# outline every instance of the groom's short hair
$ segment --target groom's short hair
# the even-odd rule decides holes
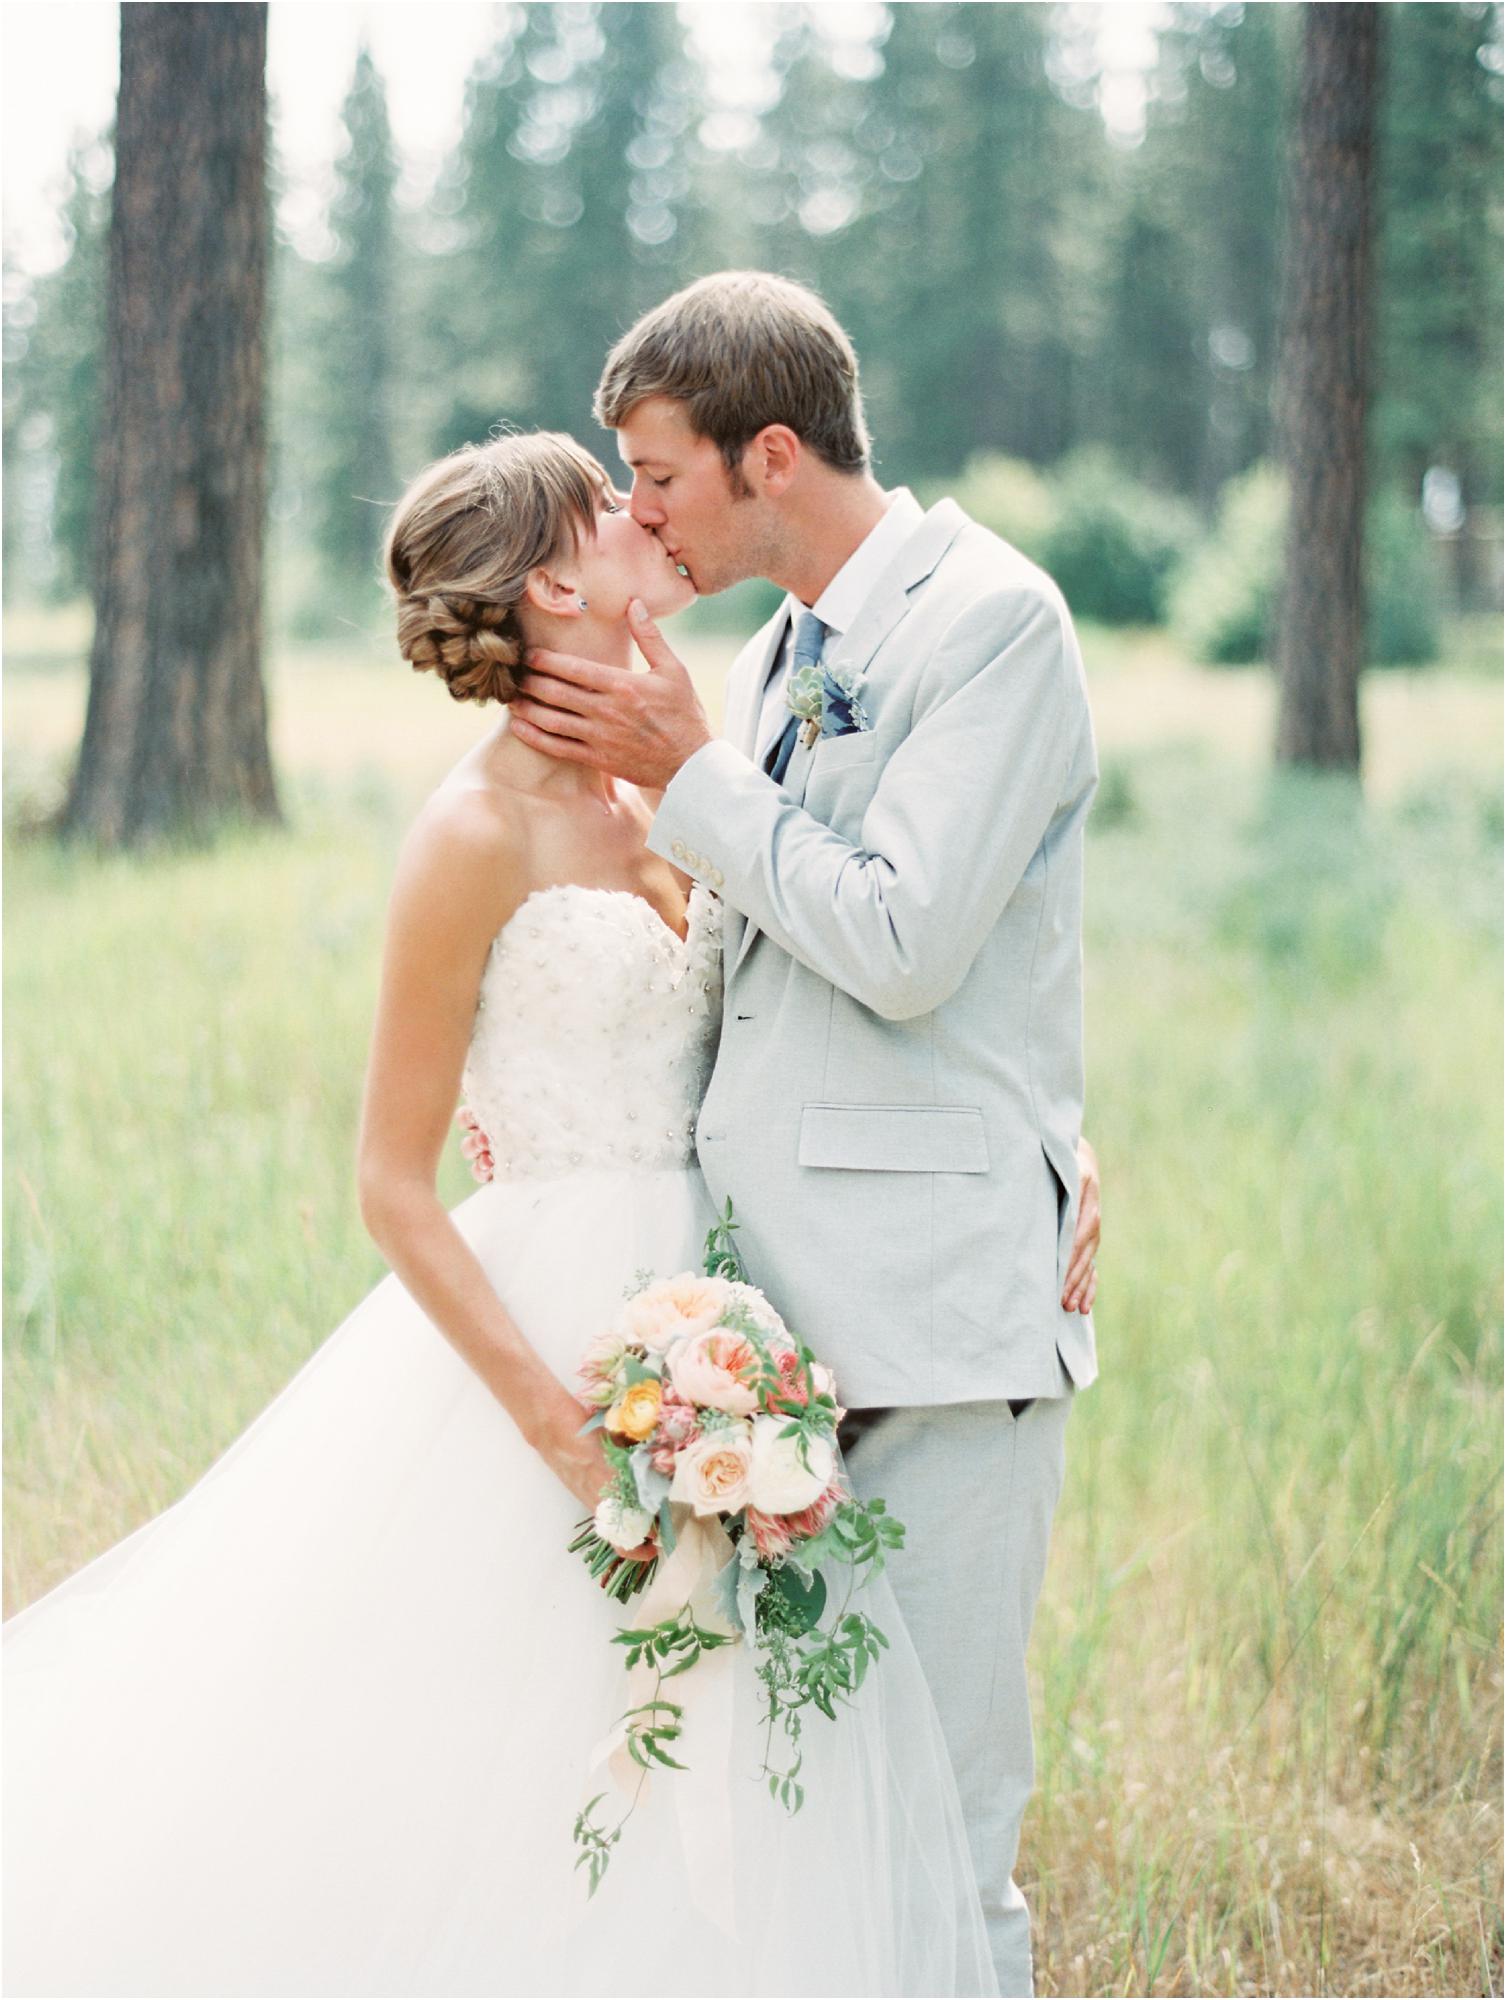
[[[756,271],[728,271],[701,278],[647,313],[617,342],[608,357],[595,397],[595,415],[606,428],[617,428],[644,399],[663,395],[683,404],[694,431],[717,444],[729,469],[736,471],[747,443],[768,424],[786,424],[819,458],[840,471],[857,473],[868,466],[869,448],[853,344],[823,301],[806,287],[775,275]]]

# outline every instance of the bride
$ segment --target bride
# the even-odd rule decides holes
[[[634,1275],[695,1266],[711,1216],[692,1158],[693,1122],[720,1026],[719,907],[643,844],[654,802],[583,767],[549,760],[510,737],[504,720],[441,783],[406,840],[394,886],[360,1142],[361,1211],[393,1270],[188,1496],[12,1621],[4,1636],[4,1979],[10,1994],[970,1994],[996,1991],[955,1790],[931,1700],[885,1580],[870,1586],[867,1605],[892,1647],[851,1708],[805,1729],[805,1809],[787,1819],[758,1780],[757,1689],[746,1647],[734,1653],[731,1757],[705,1775],[724,1801],[730,1863],[709,1896],[680,1773],[650,1783],[594,1900],[573,1868],[572,1819],[592,1790],[592,1750],[624,1704],[617,1607],[565,1547],[605,1482],[605,1456],[568,1387],[585,1344],[611,1319]],[[461,700],[509,700],[522,647],[550,645],[627,666],[629,599],[662,617],[693,595],[655,538],[630,519],[595,460],[564,437],[532,434],[463,450],[425,472],[398,506],[387,551],[402,653]],[[458,1094],[487,1138],[493,1177],[450,1214],[434,1186]],[[698,1746],[691,1674],[682,1757],[693,1768]]]

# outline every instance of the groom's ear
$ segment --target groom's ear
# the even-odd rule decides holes
[[[543,568],[536,568],[529,573],[524,586],[524,597],[536,610],[558,617],[575,617],[580,615],[579,593],[576,585],[566,579],[555,576]]]
[[[744,451],[744,475],[756,491],[769,498],[778,498],[787,492],[798,470],[803,450],[801,439],[789,426],[772,424],[757,432]]]

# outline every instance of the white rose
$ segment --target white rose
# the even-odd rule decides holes
[[[623,1552],[636,1548],[646,1540],[653,1518],[646,1510],[625,1505],[615,1494],[609,1493],[602,1498],[595,1511],[593,1523],[601,1538]]]
[[[800,1435],[781,1436],[787,1425],[786,1418],[761,1415],[754,1420],[749,1490],[749,1502],[762,1513],[778,1515],[796,1513],[813,1504],[832,1479],[835,1461],[831,1443],[822,1437],[809,1440],[803,1459]]]

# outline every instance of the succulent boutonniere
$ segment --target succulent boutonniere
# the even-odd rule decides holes
[[[872,724],[857,693],[859,675],[850,668],[832,664],[803,666],[790,676],[785,694],[788,707],[803,722],[798,741],[809,750],[819,738],[872,729]]]

